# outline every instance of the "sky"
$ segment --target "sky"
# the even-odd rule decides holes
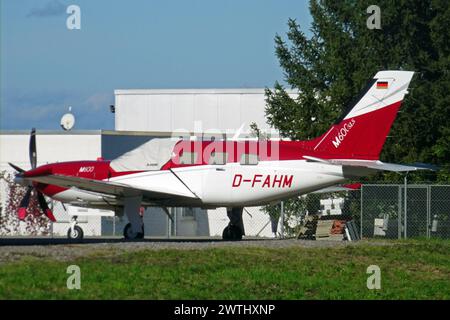
[[[114,104],[114,89],[201,88],[260,88],[273,86],[274,82],[283,80],[283,73],[274,52],[274,38],[275,34],[286,35],[288,18],[295,18],[307,35],[311,20],[307,0],[165,0],[77,0],[0,0],[1,9],[0,114],[0,130],[29,129],[33,127],[40,129],[59,129],[60,118],[71,107],[76,119],[75,129],[114,129],[114,115],[109,112],[109,105]],[[69,30],[65,24],[70,15],[66,11],[69,5],[78,5],[81,13],[81,30]]]

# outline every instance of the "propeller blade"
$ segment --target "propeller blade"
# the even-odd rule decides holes
[[[44,195],[40,192],[38,190],[38,201],[41,208],[44,213],[51,221],[56,222],[56,220],[45,199]]]
[[[7,163],[13,168],[20,173],[26,172],[25,171],[25,170],[9,162]]]
[[[33,127],[30,135],[29,150],[29,154],[31,167],[32,169],[36,168],[37,161],[36,146],[36,131]]]
[[[20,220],[24,220],[26,216],[26,211],[30,200],[31,194],[33,187],[29,186],[24,197],[23,198],[20,204],[18,211],[18,216]]]

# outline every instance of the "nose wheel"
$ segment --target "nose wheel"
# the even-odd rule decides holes
[[[72,219],[71,226],[68,230],[67,235],[68,239],[74,240],[76,241],[80,241],[83,239],[84,235],[84,233],[81,227],[77,225],[77,216],[73,216]]]
[[[78,226],[73,227],[75,228],[69,228],[67,235],[68,239],[75,240],[79,240],[83,239],[83,235],[84,235],[82,228]]]

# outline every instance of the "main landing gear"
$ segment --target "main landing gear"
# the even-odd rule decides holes
[[[140,213],[140,209],[142,198],[141,194],[140,196],[126,197],[124,200],[124,213],[128,216],[129,223],[125,226],[123,234],[126,240],[136,240],[144,238],[144,227],[142,215]],[[227,209],[227,214],[230,221],[227,227],[223,231],[222,238],[226,241],[240,241],[245,233],[243,221],[242,217],[243,209],[242,207],[237,207],[235,208]]]
[[[142,195],[138,195],[140,196],[126,197],[124,200],[124,212],[127,216],[130,222],[125,226],[123,234],[126,240],[136,240],[144,238],[144,228],[143,219],[140,213],[141,202],[142,200]]]
[[[229,224],[223,231],[222,238],[226,241],[236,241],[241,240],[243,235],[245,235],[244,225],[242,218],[243,208],[232,208],[227,210],[227,214],[230,220]]]

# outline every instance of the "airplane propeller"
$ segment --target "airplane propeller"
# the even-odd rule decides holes
[[[26,192],[20,203],[18,211],[18,216],[20,220],[24,220],[26,216],[27,212],[27,207],[29,206],[30,200],[33,194],[37,194],[37,199],[40,207],[42,211],[51,221],[55,222],[56,220],[52,212],[47,203],[43,194],[38,190],[30,183],[27,188]],[[35,128],[33,128],[30,135],[29,150],[29,155],[31,167],[32,170],[36,168],[37,164],[36,139],[36,132]],[[20,184],[24,184],[23,174],[25,170],[11,163],[8,164],[17,171],[15,178],[15,182]]]

